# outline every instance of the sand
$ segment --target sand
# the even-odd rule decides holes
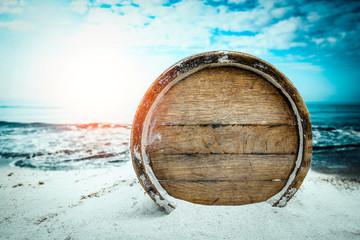
[[[360,239],[360,181],[310,171],[300,189],[285,208],[275,208],[266,203],[261,203],[242,206],[203,206],[183,202],[169,215],[162,212],[144,191],[137,180],[130,161],[122,167],[102,169],[59,171],[45,171],[12,167],[0,167],[0,239],[192,239]]]

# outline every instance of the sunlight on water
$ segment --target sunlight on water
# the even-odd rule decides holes
[[[110,166],[119,166],[130,159],[129,152],[129,142],[130,126],[126,125],[106,124],[70,124],[66,125],[46,124],[25,124],[0,122],[0,162],[6,163],[10,163],[16,166],[23,167],[37,168],[46,170],[65,169],[73,169],[92,168]]]

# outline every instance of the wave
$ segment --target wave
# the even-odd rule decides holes
[[[104,165],[119,166],[126,162],[130,160],[130,151],[127,149],[121,152],[111,153],[107,153],[103,152],[92,155],[85,156],[81,151],[74,151],[68,152],[65,156],[60,153],[65,151],[60,151],[56,153],[39,153],[35,154],[31,153],[1,153],[0,157],[3,158],[12,159],[11,165],[22,167],[37,168],[45,170],[60,170],[82,168],[85,166],[89,168],[103,167]],[[77,152],[79,154],[72,154],[73,152]]]
[[[28,153],[8,152],[0,152],[0,157],[7,158],[23,158],[28,159],[45,156],[64,156],[68,155],[69,156],[77,154],[87,152],[85,153],[90,153],[93,151],[89,150],[85,151],[77,150],[61,150],[53,152],[48,152]],[[75,160],[78,161],[91,159],[112,157],[123,154],[128,153],[128,151],[122,151],[124,152],[114,153],[110,153],[100,152],[94,155],[90,155],[90,156],[77,159],[72,159],[71,161]]]
[[[18,167],[32,168],[36,169],[47,170],[69,170],[85,168],[95,168],[107,166],[118,167],[127,162],[129,160],[127,159],[118,159],[114,160],[111,160],[106,162],[104,161],[99,161],[96,165],[93,161],[89,164],[84,164],[80,165],[80,167],[75,164],[68,163],[70,162],[74,163],[74,161],[72,160],[67,162],[65,161],[54,162],[51,164],[38,164],[35,162],[28,161],[24,160],[20,160],[12,162],[10,165],[12,165]]]
[[[350,126],[340,126],[342,127],[327,126],[321,127],[315,126],[313,129],[313,136],[314,150],[318,149],[333,148],[341,148],[358,147],[360,144],[360,132],[358,127]]]
[[[11,163],[15,166],[37,168],[47,170],[94,168],[106,166],[119,166],[130,159],[129,141],[131,125],[107,123],[67,124],[31,123],[8,122],[0,121],[0,160],[4,163]]]
[[[329,131],[336,130],[336,128],[334,127],[325,127],[313,126],[313,130],[325,131]]]
[[[34,122],[30,123],[14,122],[0,121],[0,127],[66,127],[82,129],[101,128],[126,128],[130,129],[132,125],[128,124],[124,124],[104,123],[96,123],[76,124],[54,124],[50,123]]]
[[[323,146],[315,145],[313,146],[313,150],[318,150],[335,149],[343,149],[343,150],[347,149],[360,148],[360,144],[344,144],[342,145],[327,145]]]

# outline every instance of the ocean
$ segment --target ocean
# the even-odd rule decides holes
[[[309,104],[307,105],[311,118],[313,133],[313,151],[311,169],[325,173],[330,173],[343,175],[360,178],[360,105],[328,104]]]
[[[46,170],[57,170],[80,169],[119,166],[130,160],[129,145],[129,140],[131,128],[131,124],[99,123],[76,123],[62,117],[67,110],[62,108],[23,106],[6,106],[0,106],[0,165],[13,165],[19,167],[34,168]],[[360,105],[322,104],[308,103],[307,106],[311,115],[314,143],[311,169],[326,173],[332,173],[356,177],[360,177]]]

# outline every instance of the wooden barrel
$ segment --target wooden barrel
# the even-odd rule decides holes
[[[141,184],[153,200],[168,213],[175,207],[177,199],[205,205],[240,205],[267,201],[274,206],[284,206],[300,186],[310,167],[312,147],[312,133],[309,113],[299,93],[288,79],[272,65],[256,57],[242,53],[234,52],[217,51],[191,56],[177,63],[164,72],[151,86],[142,99],[134,119],[131,136],[131,149],[133,165]]]

